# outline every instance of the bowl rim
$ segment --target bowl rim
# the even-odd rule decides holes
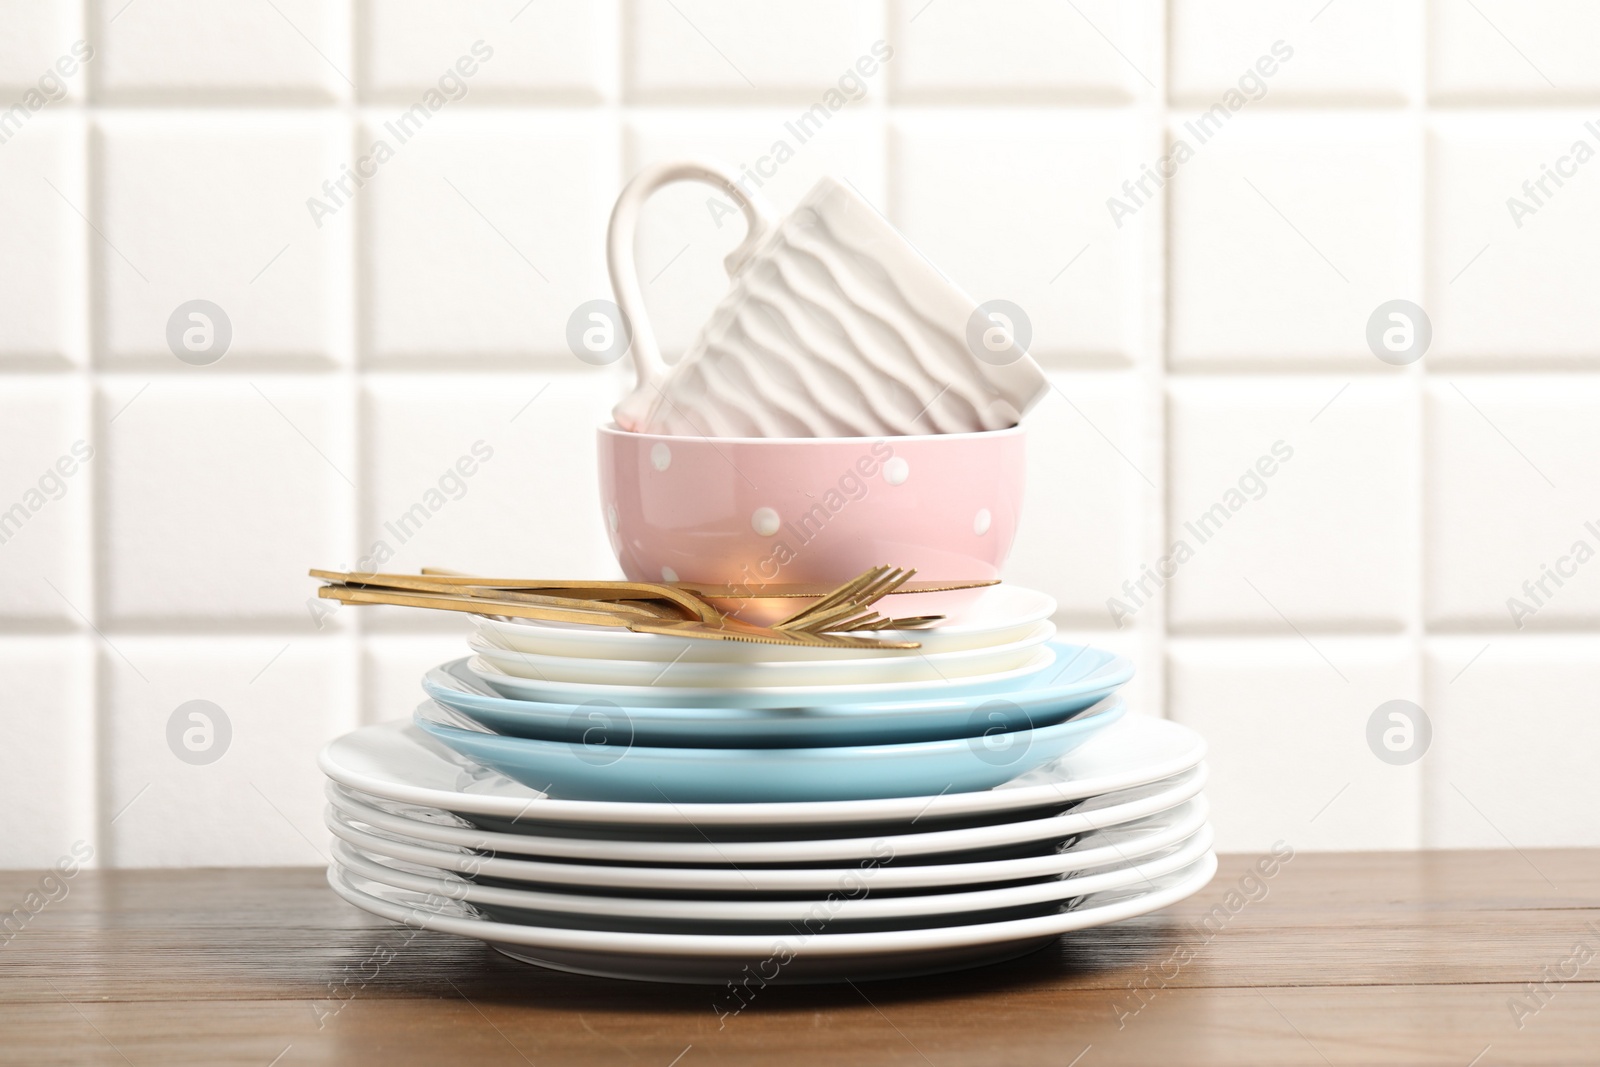
[[[605,423],[597,427],[597,436],[602,437],[631,438],[641,441],[672,443],[696,442],[716,445],[725,443],[752,446],[781,445],[796,446],[800,445],[821,446],[832,444],[868,444],[878,442],[898,442],[957,441],[981,438],[1012,437],[1024,436],[1026,427],[1023,423],[1000,429],[953,433],[916,435],[885,435],[838,437],[717,437],[697,435],[677,435],[642,433],[623,429],[614,423]]]

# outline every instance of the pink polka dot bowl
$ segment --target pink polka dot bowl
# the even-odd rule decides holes
[[[1018,526],[1025,478],[1025,439],[1022,427],[970,433],[872,438],[711,438],[641,434],[606,425],[597,432],[603,521],[612,547],[628,580],[702,582],[747,587],[754,596],[768,583],[839,583],[877,564],[916,568],[918,580],[995,579],[1010,550]]]

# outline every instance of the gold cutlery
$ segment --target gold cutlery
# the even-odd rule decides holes
[[[819,600],[771,627],[755,625],[724,613],[708,602],[700,588],[686,584],[486,578],[428,568],[420,575],[358,573],[313,569],[310,575],[332,583],[319,588],[319,596],[354,604],[385,604],[627,628],[636,632],[776,644],[839,647],[918,648],[919,642],[857,637],[852,633],[909,628],[934,622],[941,616],[890,619],[868,609],[883,596],[917,585],[936,585],[939,589],[966,588],[994,583],[910,583],[914,571],[879,566],[834,589],[821,591]],[[783,595],[817,597],[816,587],[787,587],[807,590]]]
[[[729,617],[715,625],[695,619],[670,619],[650,618],[618,610],[600,602],[567,601],[569,606],[558,608],[486,596],[454,596],[436,593],[341,585],[323,585],[317,592],[322,597],[352,604],[375,604],[434,609],[572,623],[618,627],[638,632],[709,639],[787,645],[882,648],[917,648],[916,642],[889,642],[838,634],[813,634],[772,630]]]
[[[413,575],[345,572],[311,569],[310,576],[355,586],[418,591],[465,596],[490,596],[558,607],[572,601],[592,601],[615,602],[641,614],[652,613],[650,608],[632,606],[642,601],[665,600],[683,609],[703,622],[716,623],[724,614],[696,595],[662,584],[601,581],[553,581],[529,579],[488,579],[465,575],[438,572]],[[680,618],[679,614],[667,614],[667,618]]]

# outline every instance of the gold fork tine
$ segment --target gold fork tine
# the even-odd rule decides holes
[[[875,591],[871,603],[893,593],[906,583],[915,573],[914,569],[903,570],[897,569],[884,578]]]
[[[777,644],[809,645],[815,647],[829,647],[911,649],[921,646],[913,641],[887,641],[832,633],[814,634],[790,631],[775,631],[745,623],[735,626],[713,628],[696,620],[664,620],[660,621],[628,620],[627,628],[636,632]]]
[[[913,629],[926,626],[946,618],[942,615],[936,615],[894,618],[888,618],[873,614],[856,619],[830,632],[843,632],[901,630]]]
[[[788,629],[812,629],[822,621],[840,618],[854,610],[890,570],[885,567],[877,567],[856,577],[822,600],[780,622],[777,626]]]
[[[898,630],[915,629],[931,625],[944,619],[945,615],[928,615],[885,619],[881,625],[875,625],[870,628],[876,630],[891,629]]]
[[[861,606],[854,603],[837,604],[829,610],[788,625],[782,628],[812,632],[819,632],[835,628],[852,617],[860,614]]]
[[[876,566],[852,579],[826,595],[816,602],[775,624],[775,628],[781,628],[795,624],[809,616],[827,609],[845,599],[854,595],[856,590],[873,581],[889,568],[882,566]]]
[[[871,611],[846,620],[832,628],[834,632],[847,632],[877,629],[886,627],[894,621],[887,618],[875,611]]]
[[[870,611],[837,622],[830,620],[817,623],[831,632],[844,632],[893,629],[897,630],[910,629],[927,626],[943,619],[944,615],[927,615],[896,618],[884,616],[875,611]],[[809,623],[806,628],[811,629]]]
[[[679,581],[674,586],[713,600],[728,600],[741,602],[777,599],[814,600],[836,592],[836,586],[822,583],[767,583],[754,587],[747,585],[724,585],[687,581]],[[941,581],[925,580],[912,580],[898,591],[903,594],[941,592],[984,588],[1001,584],[999,579]]]
[[[859,615],[862,610],[903,585],[916,572],[897,568],[880,574],[875,579],[856,591],[855,595],[823,611],[805,615],[797,621],[778,625],[787,629],[801,629],[811,632],[852,628],[843,624],[853,616]]]

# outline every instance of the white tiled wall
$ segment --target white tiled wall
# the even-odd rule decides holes
[[[312,611],[307,566],[353,564],[463,456],[488,454],[390,562],[504,572],[604,574],[611,568],[595,501],[592,434],[624,380],[567,354],[563,324],[578,302],[608,294],[601,241],[611,198],[644,163],[694,153],[752,164],[880,39],[895,53],[764,188],[783,207],[823,172],[847,177],[964,287],[1025,306],[1054,389],[1031,419],[1030,501],[1009,576],[1055,594],[1063,631],[1136,657],[1135,706],[1198,726],[1213,743],[1215,818],[1223,847],[1380,848],[1600,844],[1594,771],[1600,618],[1600,226],[1600,14],[1580,0],[827,0],[274,0],[0,0],[0,516],[0,671],[2,866],[44,865],[85,839],[104,865],[318,862],[317,747],[351,725],[408,713],[421,669],[457,651],[459,626],[402,612]],[[739,227],[717,227],[691,192],[673,189],[651,202],[638,257],[664,346],[680,350],[724,286],[720,263]],[[1432,317],[1433,349],[1405,369],[1378,362],[1364,340],[1371,311],[1396,297],[1420,302]],[[192,367],[169,352],[168,317],[193,298],[223,307],[234,337],[221,362]],[[1396,698],[1425,708],[1432,746],[1417,763],[1394,767],[1368,748],[1368,718]],[[184,763],[166,740],[176,708],[198,698],[222,707],[233,737],[216,763]],[[349,194],[327,192],[430,90],[450,99]],[[1151,168],[1181,145],[1191,152],[1160,188]],[[1174,573],[1156,574],[1180,541],[1188,550]]]

